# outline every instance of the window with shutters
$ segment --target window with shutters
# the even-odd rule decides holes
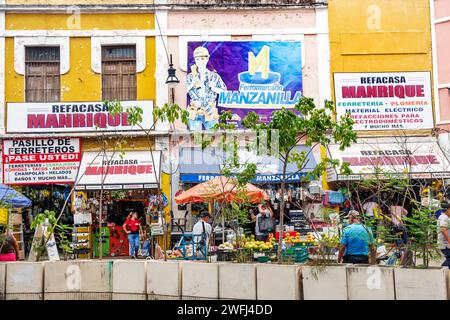
[[[60,47],[25,47],[25,98],[26,102],[55,102],[60,101]]]
[[[136,100],[137,91],[136,86],[136,46],[102,46],[102,100]]]

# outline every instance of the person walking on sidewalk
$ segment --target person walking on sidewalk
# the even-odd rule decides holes
[[[438,246],[441,251],[445,257],[445,260],[442,265],[443,267],[447,267],[450,269],[450,203],[444,203],[440,205],[445,211],[440,215],[437,221],[438,235]]]
[[[341,246],[339,251],[338,260],[339,263],[344,262],[344,263],[365,264],[369,264],[369,255],[370,249],[374,244],[374,239],[371,231],[361,223],[361,216],[357,210],[350,211],[348,216],[349,220],[349,225],[344,228],[341,240],[340,242]]]
[[[129,253],[132,259],[137,259],[138,254],[140,239],[140,234],[143,234],[140,221],[139,221],[137,212],[132,211],[125,222],[126,223],[122,226],[128,235],[129,245]]]

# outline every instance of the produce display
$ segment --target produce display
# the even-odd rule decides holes
[[[277,256],[278,242],[275,234],[271,233],[268,237],[267,241],[256,241],[254,235],[244,236],[233,241],[224,242],[218,246],[212,246],[208,249],[211,255],[216,255],[218,261],[233,261],[244,254],[259,262],[276,261]],[[307,261],[310,255],[321,248],[337,248],[339,245],[339,238],[336,234],[331,236],[325,233],[316,234],[309,231],[306,236],[301,236],[300,232],[285,232],[283,235],[283,259],[289,260],[298,263],[303,263]],[[192,245],[185,245],[168,252],[168,259],[185,259],[192,256]]]
[[[326,234],[322,234],[321,237],[320,244],[325,247],[330,248],[337,248],[339,245],[339,237],[336,235],[330,236]]]
[[[318,244],[318,240],[309,232],[307,235],[307,239],[301,239],[300,233],[296,233],[296,236],[294,237],[288,234],[283,240],[284,243],[289,246],[290,245],[297,246],[295,245],[302,246],[314,246]]]
[[[253,236],[252,234],[249,238],[245,238],[245,236],[242,240],[244,249],[254,252],[260,252],[272,250],[274,247],[275,243],[274,239],[269,237],[268,241],[264,242],[265,241],[255,241]]]
[[[220,250],[231,250],[235,249],[235,246],[233,244],[226,242],[224,243],[219,245],[218,248]]]

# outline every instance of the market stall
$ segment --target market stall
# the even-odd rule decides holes
[[[32,204],[31,200],[20,193],[4,184],[0,184],[0,234],[4,234],[9,229],[13,234],[19,246],[19,252],[18,259],[25,259],[26,254],[25,249],[25,242],[22,213],[22,209],[28,207]]]
[[[78,176],[78,183],[74,197],[73,205],[74,219],[74,244],[77,254],[92,255],[93,257],[124,256],[129,256],[129,245],[127,235],[123,228],[124,223],[131,211],[137,212],[141,225],[150,234],[150,226],[158,222],[161,210],[168,204],[167,197],[159,192],[161,151],[154,151],[151,157],[148,152],[140,151],[128,151],[124,154],[109,152],[103,155],[97,152],[84,152]],[[100,240],[102,244],[101,253],[99,247]]]
[[[218,176],[206,182],[199,184],[175,197],[176,204],[195,203],[210,203],[212,208],[216,208],[218,203],[231,203],[229,202],[241,203],[245,201],[252,203],[260,203],[269,199],[264,191],[249,183],[241,190],[238,186],[236,180],[222,176]],[[223,245],[218,247],[224,250],[225,241],[233,232],[236,239],[236,231],[230,229],[226,231],[223,211],[215,210],[212,226],[213,224],[213,231],[216,224],[220,224],[221,241]],[[195,253],[190,250],[186,250],[186,247],[193,248],[196,244],[192,242],[196,235],[185,232],[177,247],[181,247],[183,258],[189,258],[193,257]],[[237,228],[239,232],[243,234],[242,228]],[[187,241],[188,238],[193,240]],[[211,248],[215,248],[214,244]]]

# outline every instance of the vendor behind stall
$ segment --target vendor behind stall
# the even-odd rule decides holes
[[[255,236],[257,241],[266,241],[270,233],[274,232],[273,211],[265,204],[259,204],[258,209],[259,213],[254,218],[253,214],[251,218],[256,220],[255,229]]]

